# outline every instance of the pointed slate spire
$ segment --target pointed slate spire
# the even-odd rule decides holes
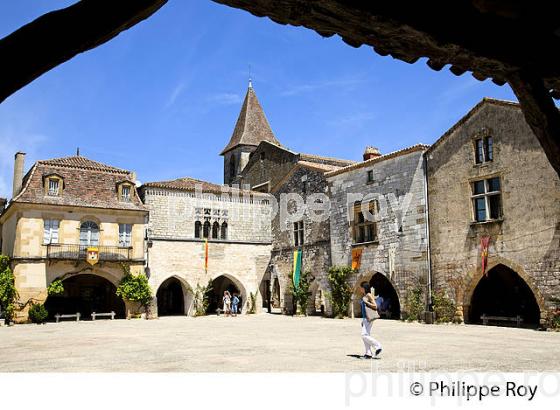
[[[236,124],[233,133],[229,142],[219,155],[222,155],[238,146],[243,145],[258,146],[260,142],[266,141],[279,146],[281,145],[274,135],[262,108],[257,98],[251,81],[249,81],[248,89]]]

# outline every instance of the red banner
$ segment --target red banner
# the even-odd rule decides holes
[[[208,268],[208,241],[209,240],[205,239],[205,243],[204,247],[205,253],[205,272],[207,272]]]
[[[488,256],[488,250],[490,238],[490,236],[485,236],[481,237],[481,260],[482,274],[486,275],[487,277],[487,272],[486,272]]]

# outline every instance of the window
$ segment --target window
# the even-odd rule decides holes
[[[501,190],[499,176],[487,179],[472,182],[472,197],[474,217],[476,222],[482,222],[492,220],[500,219],[502,215],[501,210]]]
[[[211,226],[209,221],[205,221],[203,227],[203,238],[209,238],[210,236],[210,230]]]
[[[372,183],[374,181],[373,170],[368,170],[367,173],[367,181],[368,183]]]
[[[62,192],[63,186],[63,180],[60,176],[56,175],[49,175],[44,180],[44,184],[45,194],[49,196],[60,196]]]
[[[44,220],[44,235],[43,244],[58,244],[58,240],[59,222],[58,220]]]
[[[295,246],[302,246],[304,243],[304,226],[303,221],[293,222],[293,228],[294,242]]]
[[[119,224],[119,246],[122,247],[131,247],[132,245],[131,239],[132,225],[130,224]]]
[[[490,136],[487,137],[481,138],[475,140],[475,160],[476,164],[480,164],[486,162],[493,161],[493,138]]]
[[[379,211],[378,203],[376,200],[372,200],[365,207],[367,212],[362,211],[362,202],[356,202],[354,205],[353,234],[353,243],[359,243],[372,242],[377,241],[377,223],[373,220],[373,216]]]
[[[260,155],[260,160],[263,161],[264,161],[266,156],[265,152],[261,152]]]
[[[196,221],[195,224],[195,235],[194,233],[195,238],[201,238],[201,234],[202,224],[200,221]]]
[[[227,222],[223,222],[221,226],[221,238],[222,240],[226,240],[227,238],[227,232],[228,226]]]
[[[81,224],[80,229],[80,246],[99,246],[99,227],[95,222],[91,221],[86,221]]]
[[[121,188],[121,200],[125,202],[130,202],[131,200],[131,186],[129,185],[122,185]]]
[[[218,222],[214,222],[212,226],[212,239],[217,239],[219,238],[219,234],[220,226]]]
[[[59,194],[59,181],[58,179],[50,178],[48,182],[48,195],[51,196],[58,196]]]

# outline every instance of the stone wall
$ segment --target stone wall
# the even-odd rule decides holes
[[[281,292],[281,305],[284,312],[289,313],[293,312],[290,276],[293,269],[294,250],[302,249],[302,272],[310,272],[314,279],[311,288],[312,294],[307,313],[313,313],[313,302],[317,291],[327,292],[328,285],[326,276],[331,263],[330,256],[330,234],[328,212],[325,212],[323,220],[312,220],[308,207],[301,218],[295,218],[294,213],[297,212],[296,202],[287,200],[286,194],[297,194],[307,204],[314,198],[312,195],[320,193],[325,195],[327,200],[328,186],[323,172],[309,167],[297,165],[273,193],[281,208],[283,202],[282,197],[284,196],[288,213],[293,216],[283,222],[282,216],[279,212],[272,222],[273,245],[270,270],[273,276],[278,278]],[[304,224],[304,245],[296,248],[294,239],[293,218],[302,220]],[[331,314],[330,305],[325,300],[325,314]],[[304,179],[307,185],[304,192]]]
[[[467,320],[472,294],[482,275],[481,268],[480,237],[490,235],[489,258],[489,269],[500,263],[512,269],[529,285],[535,296],[541,311],[541,320],[552,305],[551,298],[560,294],[560,182],[537,140],[526,123],[520,108],[512,104],[486,101],[477,107],[432,147],[428,157],[430,229],[433,271],[435,287],[446,291],[450,297],[455,299]],[[471,181],[497,175],[501,180],[503,218],[497,221],[484,223],[475,223],[471,198]],[[476,165],[474,155],[474,137],[493,136],[494,146],[494,161]]]
[[[427,282],[427,243],[423,161],[422,150],[417,150],[410,153],[379,161],[341,173],[327,176],[331,193],[331,214],[330,229],[332,260],[333,265],[351,266],[352,258],[352,249],[357,247],[362,249],[361,266],[358,272],[351,279],[355,289],[364,281],[369,281],[374,274],[381,273],[391,282],[398,294],[402,311],[408,290],[417,286],[424,286]],[[378,241],[357,245],[353,244],[352,229],[350,218],[354,202],[365,197],[379,200],[380,212],[377,218]],[[367,171],[373,171],[373,181],[368,182]]]
[[[234,241],[264,243],[270,243],[271,238],[270,229],[270,216],[271,208],[266,196],[261,195],[256,197],[248,194],[237,196],[228,194],[223,197],[216,195],[209,197],[205,194],[197,197],[194,192],[162,189],[145,187],[143,193],[145,205],[150,209],[150,218],[149,222],[150,236],[154,238],[181,239],[195,239],[195,220],[203,222],[205,217],[204,210],[209,208],[211,213],[210,222],[227,222],[228,226],[227,241]]]

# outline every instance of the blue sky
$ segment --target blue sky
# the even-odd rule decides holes
[[[254,87],[276,136],[282,144],[296,151],[359,160],[366,145],[375,145],[385,153],[416,143],[432,143],[484,96],[512,100],[516,99],[508,86],[498,87],[489,81],[479,82],[467,74],[457,78],[446,69],[434,73],[422,60],[413,65],[378,55],[365,46],[355,50],[336,37],[325,39],[310,30],[284,26],[205,0],[171,0],[150,18],[102,46],[80,55],[44,75],[0,104],[0,196],[10,196],[14,153],[19,150],[27,152],[27,169],[35,160],[73,155],[79,145],[82,156],[135,171],[142,182],[189,176],[220,183],[223,179],[221,150],[229,140],[247,87],[250,64]],[[43,13],[74,3],[65,0],[9,1],[0,2],[0,37],[5,36]]]

